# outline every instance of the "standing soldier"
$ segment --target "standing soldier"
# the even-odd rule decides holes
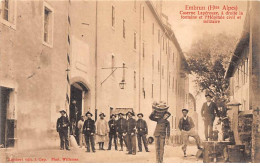
[[[108,122],[104,119],[105,115],[104,113],[101,113],[99,114],[100,118],[101,119],[97,120],[96,125],[97,128],[96,133],[96,138],[99,145],[99,150],[105,150],[104,147],[104,143],[106,140],[108,132]]]
[[[127,138],[127,142],[126,140],[128,147],[128,154],[131,154],[136,155],[136,120],[132,118],[134,115],[134,113],[129,111],[127,114],[128,115],[127,126],[126,134],[125,134]]]
[[[83,130],[84,120],[84,116],[81,116],[81,118],[78,122],[78,125],[77,125],[79,133],[79,145],[81,149],[83,142]]]
[[[148,133],[148,129],[147,124],[145,120],[143,120],[143,115],[144,114],[141,113],[137,114],[138,118],[136,125],[137,131],[137,135],[138,145],[139,151],[137,152],[142,152],[142,140],[146,151],[147,152],[149,152],[148,147],[147,141],[146,137]]]
[[[123,113],[119,113],[118,115],[119,117],[117,121],[117,134],[119,138],[121,148],[120,151],[123,151],[123,143],[124,141],[127,148],[127,146],[126,137],[125,139],[124,134],[125,132],[126,134],[126,126],[127,120],[123,117],[124,115]]]
[[[183,141],[183,144],[182,149],[184,153],[184,157],[187,157],[186,152],[187,145],[190,136],[194,138],[196,142],[198,150],[199,149],[203,149],[200,146],[200,138],[198,134],[195,130],[194,128],[195,126],[193,121],[191,117],[187,116],[188,112],[188,110],[186,109],[182,109],[183,117],[180,119],[179,124],[178,126],[181,132],[181,136]]]
[[[156,118],[155,113],[155,111],[154,110],[150,116],[149,115],[150,120],[154,121],[158,122],[157,123],[154,134],[155,138],[156,155],[156,159],[157,163],[162,163],[163,161],[164,150],[165,140],[166,138],[168,141],[170,134],[170,124],[168,120],[167,120],[170,116],[171,114],[169,112],[165,112],[163,116],[163,118]]]
[[[83,131],[85,135],[85,140],[87,147],[87,151],[85,152],[90,152],[90,144],[91,142],[91,147],[93,152],[95,152],[95,147],[94,136],[96,127],[95,126],[95,121],[90,117],[92,117],[92,113],[89,112],[89,110],[86,114],[87,120],[85,120],[83,127]]]
[[[203,118],[204,122],[204,128],[205,138],[207,142],[209,139],[212,140],[213,132],[213,125],[215,118],[216,114],[219,118],[220,116],[217,105],[212,101],[213,95],[209,93],[208,93],[205,95],[207,102],[204,103],[201,110],[201,114]]]
[[[115,121],[116,115],[114,114],[113,113],[110,117],[111,120],[108,122],[109,126],[109,143],[108,150],[111,150],[112,143],[112,139],[114,139],[115,149],[116,151],[117,149],[117,137],[116,133],[117,125],[116,119]]]
[[[60,149],[63,150],[64,150],[64,143],[65,145],[66,150],[70,150],[69,147],[68,133],[68,129],[70,124],[65,110],[61,110],[61,112],[60,110],[61,116],[62,117],[58,118],[56,128],[57,132],[59,132],[60,140]]]

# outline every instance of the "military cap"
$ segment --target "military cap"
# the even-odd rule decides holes
[[[62,112],[66,113],[66,111],[64,110],[59,111],[61,114]]]
[[[115,118],[117,116],[115,114],[111,114],[110,117],[111,119],[114,115]]]
[[[182,109],[182,112],[187,111],[185,112],[189,112],[189,110],[187,109]]]
[[[128,111],[126,115],[131,114],[132,116],[136,116],[135,115],[134,113],[129,111],[129,113]]]
[[[85,115],[87,116],[89,113],[92,117],[93,116],[92,113],[88,111]]]
[[[99,116],[103,115],[105,118],[105,114],[104,113],[100,113]]]
[[[142,113],[138,113],[137,116],[139,116],[139,115],[143,117],[143,114]]]
[[[124,114],[120,112],[120,113],[117,114],[119,115],[124,115]]]

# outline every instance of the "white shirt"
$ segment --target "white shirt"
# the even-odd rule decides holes
[[[212,102],[207,102],[208,107],[211,103]]]

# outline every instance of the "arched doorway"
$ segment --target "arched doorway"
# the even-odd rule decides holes
[[[77,130],[77,124],[81,117],[84,113],[84,110],[86,106],[87,101],[85,100],[89,99],[87,97],[88,92],[89,94],[89,90],[86,86],[86,85],[81,82],[73,82],[75,83],[71,84],[70,95],[70,106],[69,117],[71,124],[71,130],[70,134],[75,136],[75,137],[78,143],[78,134],[79,134]]]

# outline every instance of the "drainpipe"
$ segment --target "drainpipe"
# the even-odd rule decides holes
[[[142,22],[141,17],[142,10],[141,12],[142,4],[141,2],[140,5],[140,13],[139,17],[140,15],[139,20],[139,95],[138,108],[138,112],[140,112],[141,108],[141,92],[142,94],[141,89],[141,26],[142,23],[141,20]]]
[[[95,29],[95,110],[97,110],[97,19],[98,5],[98,0],[96,0],[96,14],[95,18],[96,16]]]

